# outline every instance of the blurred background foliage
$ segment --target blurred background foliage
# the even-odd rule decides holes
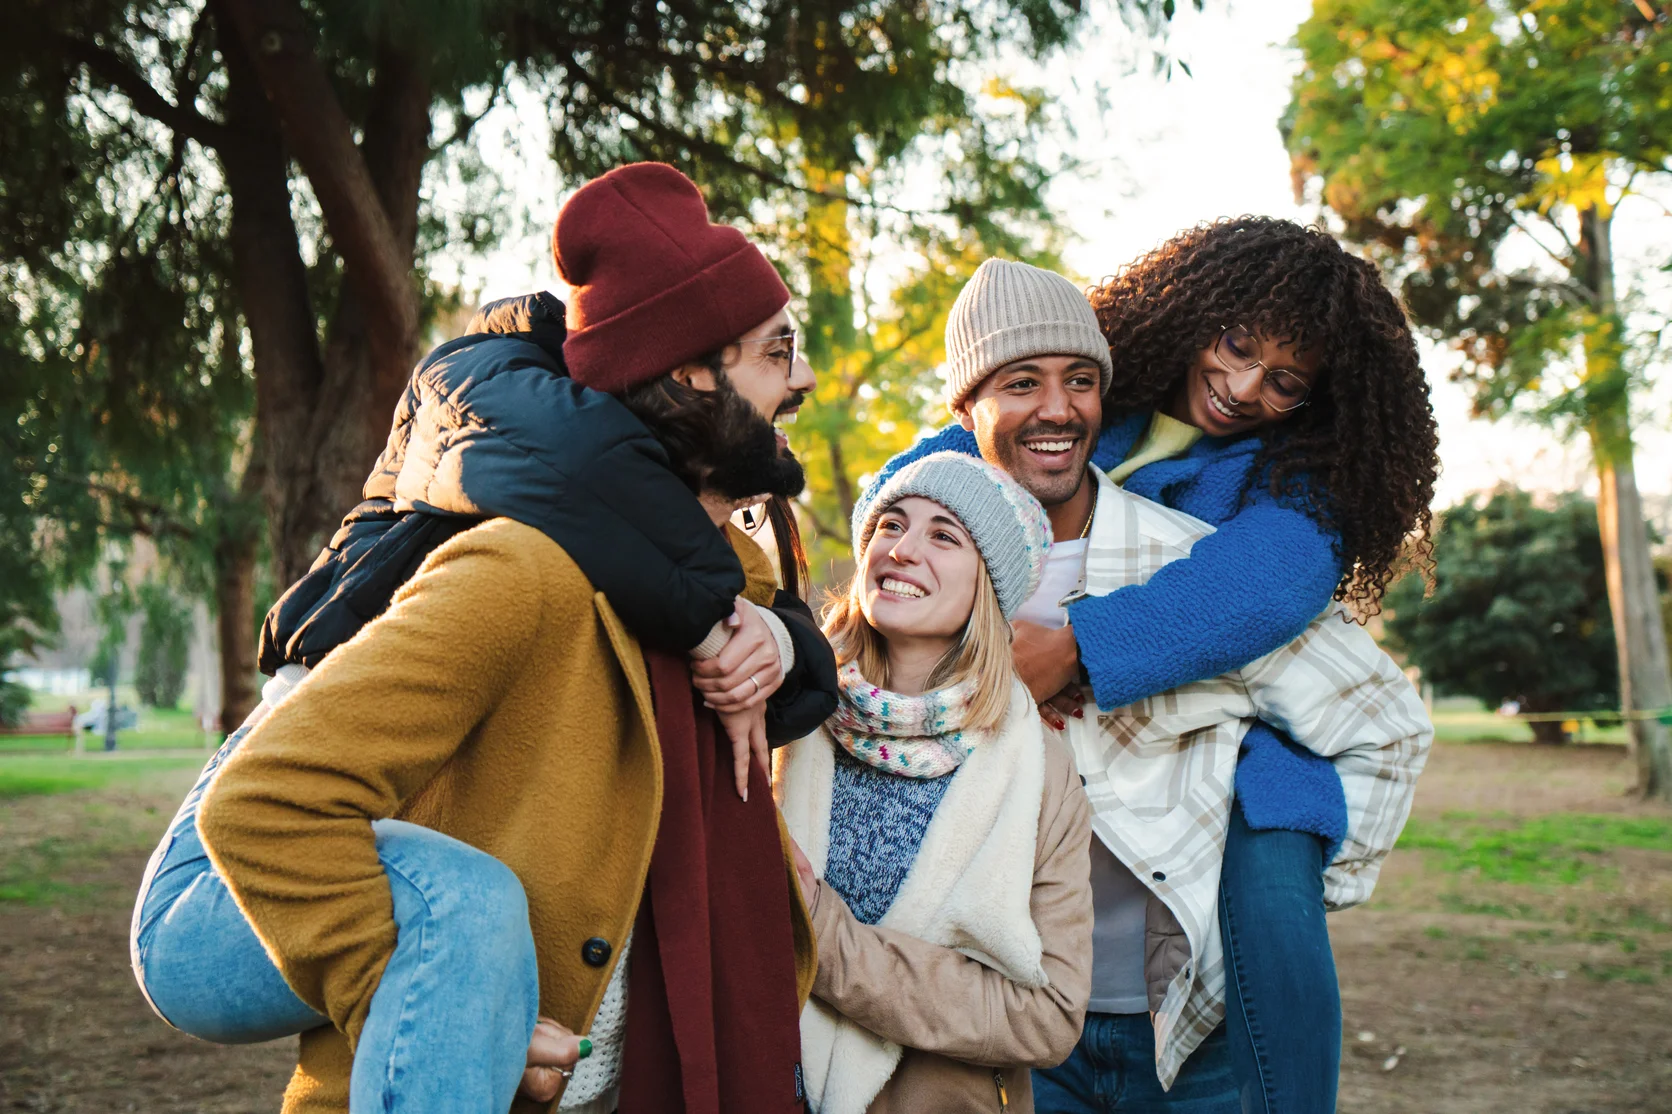
[[[303,571],[360,491],[412,363],[440,323],[458,320],[459,294],[428,279],[437,251],[485,251],[506,231],[517,189],[484,160],[475,127],[516,88],[545,103],[555,164],[569,187],[627,160],[663,159],[701,181],[717,214],[743,223],[765,244],[792,283],[824,385],[803,429],[814,487],[807,518],[826,556],[841,551],[856,478],[907,440],[924,414],[947,294],[988,253],[1055,258],[1043,188],[1054,171],[1038,154],[1057,121],[1045,96],[980,77],[1000,47],[1040,60],[1060,51],[1087,16],[1081,0],[758,0],[598,0],[558,5],[499,0],[463,5],[366,0],[325,5],[294,0],[18,0],[0,18],[0,437],[0,519],[18,575],[0,578],[0,628],[18,653],[52,633],[51,590],[83,581],[137,536],[156,542],[182,596],[210,598],[219,622],[227,722],[254,704],[253,630],[268,600]],[[1160,44],[1173,1],[1107,0],[1140,35]],[[342,205],[357,185],[373,206]]]
[[[1433,592],[1426,596],[1421,578],[1405,577],[1389,594],[1385,630],[1388,647],[1404,653],[1441,695],[1470,695],[1494,707],[1512,701],[1524,713],[1595,711],[1617,707],[1618,677],[1600,534],[1593,502],[1570,494],[1542,507],[1525,491],[1502,489],[1445,510],[1437,536]],[[1533,723],[1535,738],[1552,742],[1566,739],[1561,720]]]
[[[1304,61],[1282,122],[1297,194],[1315,197],[1397,286],[1415,325],[1462,354],[1457,376],[1472,386],[1476,414],[1493,417],[1515,410],[1588,440],[1598,483],[1597,514],[1615,637],[1621,708],[1643,714],[1631,722],[1642,790],[1672,800],[1672,726],[1656,718],[1672,705],[1672,672],[1645,513],[1636,474],[1633,424],[1641,420],[1648,367],[1663,356],[1672,311],[1621,296],[1613,233],[1616,211],[1625,204],[1647,207],[1672,232],[1672,213],[1659,198],[1672,183],[1672,41],[1665,16],[1646,0],[1317,0],[1295,37]]]

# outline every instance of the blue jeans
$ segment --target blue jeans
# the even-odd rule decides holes
[[[1251,829],[1238,805],[1232,808],[1222,872],[1219,915],[1225,954],[1227,989],[1226,1032],[1244,1114],[1334,1114],[1339,1077],[1342,1028],[1339,986],[1326,924],[1323,899],[1324,841],[1305,831]]]
[[[495,858],[446,835],[400,820],[372,822],[378,853],[389,879],[398,941],[373,997],[355,1052],[350,1088],[350,1109],[360,1112],[501,1114],[510,1107],[522,1074],[538,1008],[537,968],[525,897],[517,877]],[[292,992],[210,862],[197,833],[196,813],[209,781],[248,731],[240,727],[210,760],[150,859],[136,903],[130,942],[135,975],[150,1004],[167,1023],[192,1035],[222,1043],[246,1043],[286,1036],[331,1023]]]
[[[1088,1014],[1081,1038],[1067,1061],[1055,1068],[1032,1072],[1036,1114],[1101,1114],[1108,1111],[1129,1114],[1238,1114],[1239,1107],[1224,1026],[1217,1029],[1188,1057],[1170,1091],[1162,1091],[1156,1072],[1153,1026],[1149,1014]]]

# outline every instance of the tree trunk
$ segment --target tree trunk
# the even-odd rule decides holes
[[[841,447],[839,430],[832,430],[828,440],[829,457],[833,486],[837,499],[839,515],[838,525],[845,528],[851,521],[857,498],[853,480],[849,475],[845,461],[845,455]]]
[[[393,335],[391,326],[368,313],[358,285],[344,285],[326,331],[325,375],[310,433],[313,479],[310,500],[329,509],[330,526],[360,499],[364,482],[385,444],[395,406],[406,386],[416,354],[416,332]],[[430,156],[430,91],[424,75],[403,55],[387,47],[379,52],[362,148],[365,166],[398,251],[397,260],[417,318],[417,295],[411,272],[416,243],[422,172]],[[300,574],[312,559],[322,539],[288,558]]]
[[[1672,706],[1672,681],[1668,675],[1668,652],[1640,495],[1637,488],[1632,458],[1629,451],[1618,461],[1597,464],[1601,488],[1598,506],[1611,611],[1613,615],[1620,675],[1622,708],[1628,713],[1663,712]],[[1672,801],[1672,729],[1651,717],[1628,721],[1638,774],[1636,789],[1643,796]]]
[[[1534,721],[1529,724],[1532,731],[1534,742],[1541,744],[1554,745],[1566,744],[1571,740],[1562,722],[1558,721]]]
[[[221,0],[285,132],[289,147],[306,173],[345,268],[346,279],[357,290],[372,326],[366,333],[378,362],[405,365],[418,333],[418,309],[411,272],[411,243],[403,246],[387,206],[389,200],[353,135],[355,128],[336,95],[328,71],[315,52],[316,34],[297,0]],[[372,101],[390,97],[391,87],[419,86],[427,133],[428,92],[416,63],[380,48]],[[375,107],[361,123],[370,143],[379,142],[374,125],[381,122]],[[403,132],[405,123],[397,106],[394,119]],[[404,99],[397,94],[390,103],[399,106]],[[399,73],[385,73],[391,63]]]
[[[360,498],[362,486],[385,441],[392,413],[416,355],[417,294],[412,272],[422,171],[429,158],[430,90],[421,69],[394,49],[380,50],[360,148],[316,133],[333,128],[347,136],[348,125],[332,94],[329,112],[285,121],[284,135],[308,157],[303,168],[326,210],[333,247],[342,252],[348,277],[330,314],[321,351],[319,316],[310,299],[296,229],[290,215],[289,166],[279,130],[284,107],[297,111],[295,89],[273,90],[274,67],[301,68],[320,78],[317,59],[302,57],[289,30],[281,55],[255,59],[245,48],[252,36],[234,33],[231,16],[253,5],[224,0],[230,113],[251,138],[224,157],[234,198],[234,245],[240,294],[251,330],[256,369],[258,427],[267,465],[266,496],[275,578],[282,589],[304,574],[342,517]],[[317,81],[308,86],[308,97],[331,93]],[[399,289],[405,309],[391,309],[392,291]],[[375,312],[367,312],[368,292],[375,302]]]
[[[322,537],[345,508],[325,506],[312,497],[315,452],[310,440],[318,402],[327,377],[318,339],[319,328],[291,208],[289,168],[278,123],[239,39],[228,28],[219,38],[228,73],[227,116],[234,138],[219,149],[232,200],[231,237],[238,298],[250,335],[256,387],[256,452],[262,455],[257,473],[265,478],[262,490],[277,582],[284,588],[305,571]]]
[[[220,730],[229,734],[242,723],[259,701],[257,651],[254,608],[256,567],[259,548],[259,534],[252,522],[227,530],[216,546],[214,555],[216,575],[215,589],[222,683]]]
[[[1604,552],[1606,579],[1617,644],[1622,708],[1629,714],[1672,710],[1672,677],[1642,502],[1635,480],[1634,457],[1622,358],[1622,325],[1615,302],[1608,217],[1594,208],[1581,213],[1581,251],[1591,271],[1591,288],[1598,292],[1598,321],[1586,337],[1586,383],[1592,394],[1604,398],[1603,409],[1591,416],[1589,429],[1599,481],[1598,516]],[[1646,797],[1672,800],[1672,728],[1650,716],[1628,720],[1638,775],[1636,791]]]

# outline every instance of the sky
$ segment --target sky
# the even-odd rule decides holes
[[[1191,77],[1176,68],[1169,79],[1132,65],[1134,38],[1106,8],[1067,58],[1037,72],[1020,63],[1003,63],[1017,79],[1037,81],[1057,96],[1076,133],[1066,146],[1082,169],[1054,180],[1049,199],[1073,234],[1064,262],[1082,278],[1096,279],[1189,225],[1223,216],[1257,212],[1312,223],[1320,214],[1293,198],[1288,159],[1276,126],[1300,59],[1287,44],[1310,9],[1310,0],[1211,0],[1201,16],[1182,3],[1170,34],[1170,50],[1191,69]],[[1505,481],[1541,491],[1594,490],[1588,451],[1582,442],[1564,443],[1548,430],[1515,418],[1493,423],[1470,419],[1467,392],[1446,378],[1457,362],[1449,349],[1423,343],[1423,360],[1431,385],[1441,440],[1442,474],[1435,503],[1440,508]],[[523,94],[495,114],[508,124],[501,136],[492,128],[480,130],[490,164],[500,167],[527,209],[528,229],[486,256],[446,262],[468,289],[481,289],[483,300],[557,285],[545,239],[563,192],[546,155],[544,105]],[[1646,494],[1672,494],[1672,377],[1661,373],[1647,419],[1638,425],[1637,479]],[[1665,218],[1645,205],[1641,211],[1620,207],[1615,242],[1624,268],[1638,258],[1665,257]],[[1226,173],[1210,156],[1232,136],[1246,164],[1240,173]],[[1101,110],[1093,88],[1104,86],[1106,110]]]

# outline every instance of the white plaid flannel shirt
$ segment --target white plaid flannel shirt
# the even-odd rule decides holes
[[[1238,671],[1070,722],[1066,735],[1086,784],[1097,835],[1171,911],[1186,935],[1192,959],[1177,973],[1154,1017],[1158,1078],[1168,1088],[1185,1060],[1223,1019],[1225,975],[1217,915],[1218,886],[1241,738],[1256,718],[1287,733],[1299,744],[1330,759],[1345,788],[1349,832],[1325,875],[1324,896],[1329,909],[1344,908],[1368,899],[1382,864],[1408,817],[1415,783],[1432,741],[1433,727],[1416,691],[1401,670],[1338,605],[1331,605],[1298,639]],[[1187,556],[1196,540],[1214,531],[1205,523],[1125,491],[1093,467],[1099,488],[1080,593],[1098,596],[1147,579],[1167,563]]]

